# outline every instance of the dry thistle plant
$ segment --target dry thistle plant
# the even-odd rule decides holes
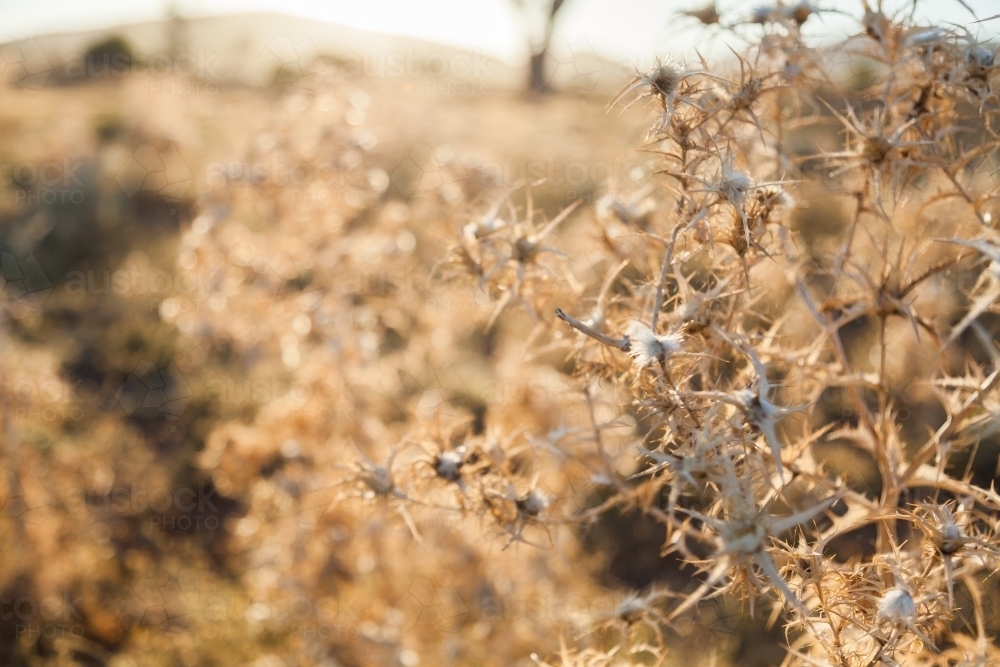
[[[825,10],[808,2],[764,8],[728,29],[758,26],[734,73],[666,58],[632,78],[608,104],[630,114],[647,101],[654,115],[645,151],[657,155],[662,167],[636,196],[611,192],[597,205],[597,225],[623,224],[639,243],[605,241],[582,262],[559,252],[559,230],[577,205],[566,207],[548,223],[537,222],[529,186],[515,185],[464,233],[437,267],[437,275],[469,276],[494,302],[490,328],[517,303],[535,322],[526,350],[564,351],[580,389],[573,424],[528,436],[533,463],[525,469],[478,463],[475,473],[463,471],[473,440],[460,443],[440,478],[443,486],[461,479],[466,508],[492,518],[511,541],[526,541],[529,526],[557,531],[564,522],[594,522],[605,512],[636,510],[657,521],[662,531],[662,548],[702,574],[692,588],[635,592],[611,618],[629,627],[615,647],[561,648],[562,665],[660,660],[669,643],[654,639],[719,595],[732,595],[785,628],[788,665],[987,665],[1000,661],[989,605],[999,564],[1000,496],[974,462],[997,453],[997,383],[1000,355],[995,339],[1000,233],[997,229],[1000,65],[995,49],[961,26],[919,26],[908,11],[895,13],[862,0],[856,36],[819,49],[803,38],[801,27]],[[556,508],[535,488],[540,477],[598,491],[596,503],[577,492],[577,511]],[[848,89],[835,84],[841,66],[861,63],[870,70],[867,80]],[[685,14],[711,26],[723,20],[714,5]],[[598,266],[595,285],[573,279],[589,266]],[[515,206],[515,192],[523,187],[525,208]],[[859,484],[859,469],[875,482]]]

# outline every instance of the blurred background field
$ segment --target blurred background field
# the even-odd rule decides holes
[[[649,120],[647,110],[607,114],[606,103],[648,53],[617,60],[573,40],[554,38],[545,76],[546,93],[526,90],[527,68],[484,53],[277,15],[249,14],[224,18],[183,18],[61,35],[22,36],[0,46],[0,445],[0,664],[21,666],[50,665],[529,665],[531,654],[553,655],[562,636],[614,644],[618,610],[630,590],[665,580],[682,589],[692,574],[657,554],[662,535],[640,518],[615,516],[587,530],[563,525],[530,536],[545,548],[509,542],[481,516],[411,505],[408,514],[349,480],[350,463],[368,456],[382,464],[401,440],[432,451],[433,438],[470,437],[514,469],[531,465],[525,437],[505,442],[498,432],[548,433],[586,421],[583,397],[567,410],[567,397],[577,392],[560,349],[524,364],[532,321],[514,308],[487,331],[496,304],[444,272],[438,264],[462,229],[516,181],[535,182],[532,202],[550,218],[575,201],[582,203],[558,233],[581,284],[599,283],[606,271],[591,249],[629,242],[625,231],[602,219],[601,196],[642,189],[659,163],[641,150]],[[671,660],[693,664],[771,665],[781,662],[780,633],[728,598],[713,602],[713,617],[677,636]],[[571,511],[597,501],[595,489],[553,487],[547,491]],[[833,126],[801,138],[806,149],[839,142]],[[810,211],[809,227],[838,233],[844,220]],[[996,448],[982,448],[984,481],[994,472]],[[843,80],[846,90],[866,72],[851,65]],[[409,482],[430,485],[426,469]],[[815,204],[836,211],[825,194]],[[915,396],[914,410],[933,403]]]
[[[430,269],[443,254],[470,203],[501,184],[549,177],[536,195],[552,214],[579,196],[592,199],[608,178],[627,179],[642,117],[619,121],[603,112],[608,89],[534,98],[523,94],[523,71],[481,56],[414,42],[376,42],[345,29],[365,59],[320,58],[297,20],[253,16],[250,33],[265,36],[223,65],[201,52],[230,18],[180,25],[185,36],[202,30],[204,47],[183,47],[169,23],[76,36],[24,40],[6,45],[0,144],[4,172],[0,223],[5,277],[2,376],[4,498],[2,663],[6,664],[225,665],[250,664],[514,664],[539,648],[554,648],[549,631],[565,619],[557,583],[531,568],[556,566],[567,581],[580,575],[523,547],[511,565],[473,517],[420,527],[432,551],[419,553],[399,518],[332,507],[341,464],[357,456],[350,442],[366,450],[399,438],[412,413],[430,415],[440,402],[473,416],[490,400],[522,398],[533,419],[555,420],[545,407],[565,385],[557,375],[527,384],[513,367],[500,377],[489,361],[503,334],[482,334],[485,308],[466,289],[429,288]],[[402,73],[379,71],[382,56],[415,57]],[[217,72],[181,72],[188,53],[208,59]],[[460,70],[436,74],[443,61]],[[157,56],[171,66],[155,72]]]

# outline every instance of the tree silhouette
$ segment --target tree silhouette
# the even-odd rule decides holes
[[[529,90],[538,93],[552,92],[545,70],[549,46],[552,38],[555,21],[560,9],[566,4],[564,0],[546,0],[540,6],[527,0],[510,0],[523,13],[528,35],[528,42],[531,53],[529,65],[529,75],[528,84]],[[536,37],[532,34],[533,22],[540,16],[543,22],[540,36]]]

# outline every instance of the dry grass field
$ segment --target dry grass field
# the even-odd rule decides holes
[[[508,84],[509,72],[469,76],[451,51],[447,75],[359,75],[345,56],[258,65],[250,80],[159,73],[134,53],[125,72],[84,78],[55,63],[32,79],[25,44],[5,45],[0,136],[0,664],[17,666],[596,665],[990,665],[996,660],[1000,500],[992,488],[998,463],[996,269],[998,71],[993,46],[870,11],[844,49],[817,56],[796,33],[810,12],[764,17],[766,35],[743,66],[657,63],[649,75],[605,68],[598,78],[560,78],[561,93],[530,96]],[[606,108],[621,85],[644,98],[622,115]]]

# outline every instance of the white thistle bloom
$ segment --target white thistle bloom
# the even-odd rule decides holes
[[[628,352],[633,358],[638,367],[643,368],[658,360],[669,356],[682,348],[682,335],[678,332],[661,335],[656,334],[647,325],[632,319],[626,331],[629,341],[629,348]]]
[[[878,614],[881,619],[906,627],[912,628],[918,620],[918,613],[917,606],[912,596],[907,590],[898,587],[891,590],[883,596],[879,603]]]
[[[727,199],[732,206],[742,211],[745,205],[747,194],[755,185],[747,173],[735,168],[731,153],[723,166],[721,179],[718,188],[719,192]]]
[[[532,516],[537,516],[546,510],[550,504],[550,500],[547,495],[537,489],[533,489],[525,496],[519,499],[517,503],[519,508],[525,515]]]

